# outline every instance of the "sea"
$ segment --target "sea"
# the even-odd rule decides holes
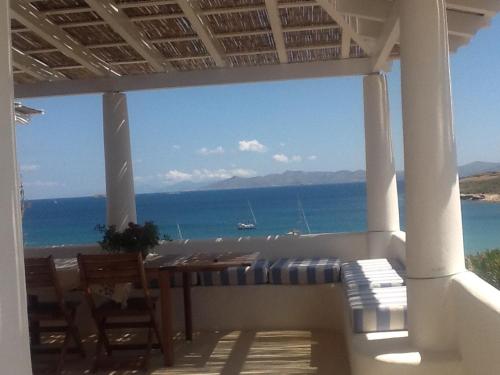
[[[152,221],[157,224],[162,234],[167,234],[173,239],[210,239],[224,237],[283,235],[293,230],[302,233],[357,232],[366,230],[366,185],[362,183],[328,185],[277,187],[230,190],[197,191],[170,193],[137,194],[136,201],[139,222]],[[23,222],[24,244],[28,247],[97,243],[101,235],[96,229],[96,225],[105,224],[106,202],[104,197],[57,198],[26,201]],[[462,201],[462,210],[465,248],[468,254],[492,248],[500,248],[500,203]],[[403,231],[405,226],[404,186],[401,182],[398,187],[401,224]],[[237,223],[253,222],[252,210],[256,220],[256,229],[243,231],[237,229]]]

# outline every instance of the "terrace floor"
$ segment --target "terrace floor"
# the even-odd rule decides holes
[[[179,335],[175,340],[175,367],[168,368],[162,367],[162,357],[158,350],[153,353],[148,374],[224,374],[228,375],[239,374],[326,374],[349,375],[348,359],[343,336],[336,332],[320,330],[321,331],[236,331],[214,332],[196,332],[192,342],[187,342]],[[108,368],[100,370],[98,374],[131,374],[140,373],[140,370],[126,369],[122,366],[137,363],[140,352],[125,351],[114,353]],[[87,359],[82,359],[77,355],[68,355],[63,374],[89,374],[94,350],[93,337],[89,337],[84,340],[87,351]],[[38,355],[33,359],[34,374],[51,374],[50,365],[57,359],[52,355]],[[130,340],[132,336],[125,333],[120,339]]]

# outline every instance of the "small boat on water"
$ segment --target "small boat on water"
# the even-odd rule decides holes
[[[297,197],[297,202],[299,217],[298,223],[302,222],[305,226],[307,230],[308,234],[311,234],[311,230],[306,216],[303,207],[302,203],[299,197]],[[296,229],[292,229],[291,231],[287,232],[287,235],[296,236],[302,235],[301,234],[300,230]]]
[[[256,229],[256,225],[252,223],[238,223],[237,227],[239,231],[240,230],[245,230]]]
[[[251,205],[249,201],[247,201],[248,203],[249,208],[253,221],[254,222],[241,222],[237,224],[237,229],[240,230],[249,230],[256,229],[257,223],[257,221]]]

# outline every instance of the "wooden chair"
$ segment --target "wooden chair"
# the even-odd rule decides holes
[[[28,292],[28,316],[30,332],[31,349],[32,353],[45,353],[59,351],[60,353],[56,368],[56,375],[61,372],[65,357],[68,352],[79,352],[83,358],[85,354],[78,330],[75,324],[76,311],[79,303],[72,301],[66,301],[57,275],[55,265],[52,256],[44,258],[25,258],[25,266],[26,284]],[[44,345],[40,343],[40,332],[56,333],[54,332],[64,332],[64,340],[61,348],[54,348],[53,345]],[[56,302],[38,302],[38,297],[31,292],[36,289],[43,289],[48,291],[51,289],[55,293]],[[77,348],[70,348],[70,343],[72,337]]]
[[[124,254],[78,255],[78,261],[83,288],[90,308],[98,330],[98,341],[96,347],[96,355],[94,365],[92,369],[93,373],[97,370],[102,359],[103,346],[109,356],[113,350],[133,350],[146,349],[146,353],[144,358],[143,367],[147,369],[153,344],[153,332],[158,341],[158,347],[162,350],[161,340],[157,323],[155,317],[155,302],[151,296],[147,284],[142,255],[138,254]],[[96,304],[91,288],[94,284],[104,286],[121,284],[124,283],[132,283],[142,289],[143,297],[137,298],[128,298],[126,308],[120,304],[110,300],[100,305]],[[105,332],[111,329],[126,329],[130,328],[148,328],[148,338],[146,344],[112,344]]]

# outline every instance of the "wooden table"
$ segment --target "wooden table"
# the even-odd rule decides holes
[[[164,353],[164,364],[167,366],[172,366],[174,362],[173,346],[172,337],[173,332],[172,323],[173,319],[172,310],[171,296],[170,275],[180,271],[183,275],[183,297],[184,303],[185,335],[187,340],[192,340],[192,316],[191,293],[191,272],[216,271],[221,271],[230,267],[249,266],[257,260],[259,253],[223,253],[221,254],[195,254],[177,262],[166,262],[162,265],[162,261],[161,257],[154,261],[145,263],[146,270],[158,270],[158,277],[160,289],[161,302],[162,338]]]

